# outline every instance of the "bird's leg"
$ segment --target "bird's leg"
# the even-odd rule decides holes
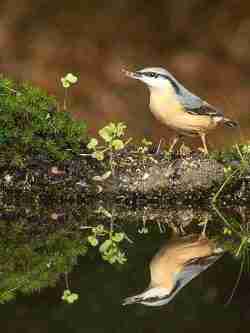
[[[205,239],[206,237],[206,233],[207,225],[209,220],[208,216],[205,216],[205,219],[202,223],[203,226],[201,234],[199,238],[201,241],[201,239]]]
[[[176,135],[178,136],[175,136],[170,146],[169,151],[169,152],[173,152],[173,150],[180,138],[180,135]]]
[[[204,152],[207,156],[208,152],[209,154],[208,149],[206,143],[206,134],[204,133],[200,133],[201,140],[203,145]]]
[[[165,141],[164,138],[161,138],[158,145],[156,152],[156,156],[159,152],[163,141],[164,142]]]

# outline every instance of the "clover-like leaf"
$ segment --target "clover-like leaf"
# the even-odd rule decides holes
[[[226,226],[223,230],[223,233],[226,235],[232,235],[232,231],[228,228]]]
[[[78,81],[78,77],[72,74],[73,73],[68,73],[65,77],[65,78],[69,83],[73,84],[77,82]]]
[[[104,225],[100,224],[98,226],[94,228],[94,230],[96,233],[96,234],[100,235],[98,234],[103,234],[105,232]]]
[[[92,153],[91,156],[96,159],[100,161],[104,159],[104,153],[100,151],[96,151]]]
[[[76,293],[72,293],[73,300],[75,301],[79,299],[79,295]]]
[[[124,233],[120,232],[121,233],[116,233],[112,236],[112,240],[116,242],[121,242],[124,238]]]
[[[92,148],[92,150],[95,149],[98,144],[98,140],[94,138],[91,138],[91,139],[88,144],[87,147],[87,148],[91,150]]]
[[[118,137],[122,137],[124,134],[124,132],[127,127],[124,123],[121,122],[117,124],[116,131],[116,136]]]
[[[75,302],[77,299],[78,301],[79,295],[76,293],[70,293],[72,292],[68,289],[66,290],[65,290],[63,294],[62,299],[63,300],[68,303],[71,304]]]
[[[64,290],[64,292],[62,296],[62,300],[64,300],[71,295],[71,291],[69,289],[65,289],[67,290]]]
[[[152,144],[152,142],[147,140],[145,137],[142,141],[142,144],[145,146],[151,146]]]
[[[112,240],[108,239],[104,241],[99,248],[99,251],[102,253],[109,251],[108,250],[112,245]]]
[[[112,146],[113,146],[115,150],[120,150],[124,148],[124,144],[122,140],[118,139],[116,139],[112,141]]]
[[[98,240],[95,236],[89,236],[88,238],[88,242],[94,247],[98,245],[99,241]]]
[[[116,261],[116,257],[110,257],[109,256],[108,261],[110,264],[114,264]]]
[[[100,132],[98,132],[100,136],[105,140],[103,141],[110,142],[111,142],[116,133],[116,127],[114,123],[110,123],[110,124],[106,126],[100,130],[98,131]]]
[[[64,88],[69,88],[70,87],[70,83],[68,82],[69,81],[64,78],[61,78],[61,81]]]
[[[119,251],[116,257],[118,263],[123,264],[127,261],[127,259],[124,253],[120,251]]]

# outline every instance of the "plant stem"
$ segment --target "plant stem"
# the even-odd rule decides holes
[[[67,96],[68,98],[67,88],[64,88],[64,97],[63,106],[63,110],[66,111],[67,109]]]
[[[66,272],[64,273],[65,281],[66,289],[70,290],[69,285],[68,277],[68,273]]]
[[[221,193],[230,180],[237,174],[238,171],[239,173],[240,169],[238,168],[232,172],[226,179],[217,192],[214,196],[212,200],[213,203],[215,203],[218,197]]]
[[[241,233],[234,229],[234,228],[227,220],[215,205],[213,204],[212,206],[215,211],[217,214],[228,228],[231,230],[241,238],[242,238],[242,237]]]
[[[230,304],[237,288],[239,284],[242,274],[244,265],[244,263],[242,260],[239,273],[235,284],[231,294],[227,302],[226,301],[226,306]]]
[[[243,238],[239,247],[236,254],[236,257],[238,257],[240,253],[242,248],[248,239],[247,237],[243,237]]]

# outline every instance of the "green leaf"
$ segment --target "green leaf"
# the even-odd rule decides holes
[[[73,84],[77,82],[78,80],[78,78],[74,75],[72,73],[68,73],[65,77],[65,78],[69,83]]]
[[[116,261],[116,257],[110,257],[109,259],[108,257],[108,261],[110,264],[114,264]]]
[[[116,133],[116,127],[114,123],[110,123],[110,124],[106,126],[100,130],[99,130],[98,134],[99,132],[100,137],[101,137],[107,142],[111,142]]]
[[[112,245],[112,240],[110,239],[108,239],[104,241],[99,248],[99,251],[102,253],[106,252]]]
[[[91,150],[92,148],[92,150],[95,149],[95,148],[98,144],[98,140],[94,138],[92,138],[89,142],[87,146],[87,148]]]
[[[127,259],[125,255],[125,254],[120,251],[119,252],[116,257],[118,263],[123,264],[127,261]]]
[[[121,233],[116,233],[112,236],[112,240],[116,242],[121,242],[124,238],[124,233],[120,232]]]
[[[69,88],[70,87],[70,83],[64,78],[61,78],[61,81],[64,88]]]
[[[116,139],[112,141],[112,148],[113,146],[115,150],[120,150],[124,148],[124,144],[122,140],[118,139]]]
[[[98,245],[98,239],[94,236],[89,236],[88,238],[88,242],[94,247]]]
[[[71,294],[71,291],[69,289],[65,289],[67,290],[64,290],[64,292],[62,296],[62,300],[66,300]]]
[[[71,293],[71,291],[69,290],[65,290],[63,294],[62,299],[63,300],[68,303],[71,304],[75,302],[77,299],[78,301],[79,295],[76,293]]]
[[[104,159],[104,153],[100,151],[96,151],[90,155],[92,156],[92,157],[100,161]]]
[[[116,136],[119,137],[125,136],[124,135],[125,129],[128,127],[123,123],[121,122],[117,124],[116,132]]]
[[[152,144],[152,142],[147,140],[145,137],[142,141],[142,144],[145,146],[151,146]]]
[[[104,230],[105,232],[104,225],[100,224],[94,229],[97,234],[103,234]]]
[[[79,295],[76,293],[72,293],[73,302],[74,301],[75,301],[79,299]]]

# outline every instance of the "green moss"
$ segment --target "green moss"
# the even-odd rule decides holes
[[[16,161],[19,166],[28,154],[45,154],[49,158],[57,160],[64,160],[71,157],[74,154],[78,152],[86,137],[86,126],[84,122],[74,121],[69,113],[57,109],[57,104],[55,98],[47,95],[44,91],[25,83],[18,85],[12,81],[0,76],[0,120],[1,124],[0,133],[0,142],[1,152],[0,161],[8,159],[8,155],[12,156],[10,160],[14,165]]]

